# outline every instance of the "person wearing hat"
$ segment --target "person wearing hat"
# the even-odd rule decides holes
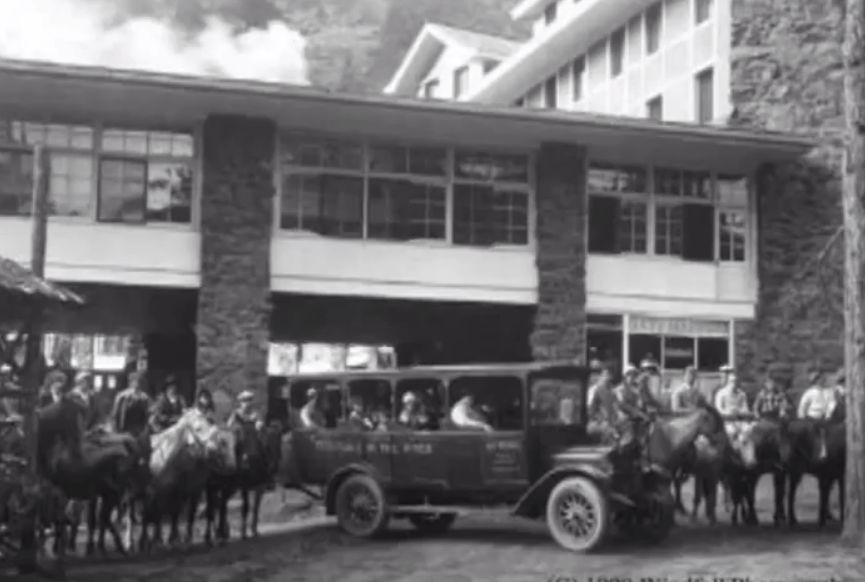
[[[423,404],[415,392],[411,391],[406,391],[402,397],[402,408],[398,418],[398,423],[413,430],[425,430],[429,428],[429,419],[424,409]]]
[[[588,413],[588,419],[587,432],[600,438],[601,442],[614,442],[619,438],[618,424],[622,418],[618,406],[618,402],[612,382],[612,376],[610,370],[605,367],[601,372],[597,382],[591,387],[587,403]]]
[[[195,401],[194,410],[196,410],[212,423],[215,422],[215,418],[216,410],[213,396],[210,390],[206,388],[200,388],[197,393]]]
[[[77,403],[83,411],[85,427],[88,429],[92,428],[98,421],[98,415],[94,403],[91,381],[92,377],[91,373],[87,371],[80,371],[75,374],[72,390],[68,393],[68,397]]]
[[[149,426],[149,414],[152,404],[150,397],[144,390],[142,386],[142,371],[131,371],[128,378],[128,387],[117,395],[111,416],[116,431],[131,434],[136,437],[142,434]]]
[[[183,398],[178,392],[176,383],[171,376],[166,381],[166,387],[162,394],[158,397],[156,402],[153,407],[151,414],[151,426],[155,432],[160,432],[172,426],[179,420],[187,406]]]
[[[353,397],[350,402],[350,408],[348,420],[348,423],[351,428],[368,431],[376,428],[375,423],[364,410],[363,401],[357,397]]]
[[[640,382],[640,372],[634,365],[628,364],[624,370],[622,382],[615,388],[615,394],[619,404],[639,410],[644,410],[644,400]]]
[[[455,403],[450,412],[450,419],[456,428],[479,429],[490,433],[494,430],[481,416],[475,409],[475,400],[473,394],[467,394]]]
[[[320,404],[320,395],[318,390],[311,386],[306,393],[307,401],[300,411],[300,418],[302,426],[306,428],[325,428],[325,420]]]
[[[56,369],[49,372],[46,376],[40,391],[39,400],[39,404],[40,408],[60,401],[65,393],[68,383],[68,375],[60,369]]]
[[[758,393],[754,402],[754,412],[758,418],[762,419],[777,420],[791,417],[792,405],[786,393],[782,388],[778,379],[768,374],[763,388]]]
[[[697,408],[704,399],[702,394],[699,389],[697,381],[697,372],[695,366],[687,366],[684,371],[682,383],[674,389],[671,395],[671,410],[674,412],[681,412]]]
[[[836,387],[826,380],[825,375],[821,369],[813,369],[809,374],[810,387],[804,392],[800,400],[797,412],[798,418],[810,420],[817,432],[818,440],[818,460],[822,460],[827,455],[825,433],[826,423],[831,417],[836,405]]]
[[[642,382],[647,396],[645,405],[654,404],[657,408],[661,409],[670,410],[671,395],[669,390],[663,385],[663,381],[658,363],[651,354],[647,354],[640,364],[640,368],[642,375]]]
[[[253,407],[254,393],[250,390],[244,390],[237,396],[238,405],[232,412],[228,419],[227,425],[230,427],[240,426],[244,424],[250,424],[254,426],[256,430],[261,430],[264,426],[264,422],[259,412]]]
[[[714,404],[717,410],[724,416],[746,415],[750,413],[746,394],[738,384],[736,374],[731,366],[726,365],[721,368],[722,376],[724,379],[724,383],[716,393],[714,399]]]

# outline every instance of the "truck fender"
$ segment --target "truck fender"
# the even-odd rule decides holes
[[[516,504],[511,513],[515,516],[535,518],[544,514],[547,499],[555,485],[565,478],[577,476],[585,477],[597,483],[606,491],[611,477],[604,471],[596,466],[587,464],[580,464],[572,466],[556,468],[549,471],[535,482]]]
[[[364,463],[354,463],[343,467],[334,472],[327,481],[325,488],[325,507],[327,515],[335,515],[335,509],[336,493],[343,481],[348,477],[354,474],[364,474],[368,475],[380,483],[382,482],[378,471],[371,465]]]

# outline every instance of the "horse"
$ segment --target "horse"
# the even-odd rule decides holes
[[[187,411],[173,426],[151,437],[152,452],[149,464],[150,480],[144,498],[139,546],[142,551],[150,549],[149,527],[154,526],[154,543],[161,543],[161,524],[163,516],[168,515],[171,520],[170,544],[179,539],[178,520],[183,507],[189,507],[189,517],[187,525],[187,541],[191,541],[196,509],[211,469],[228,472],[235,470],[236,464],[234,434],[216,426],[195,408]]]
[[[795,511],[795,499],[798,487],[804,475],[809,474],[817,477],[819,489],[819,502],[818,525],[822,528],[831,518],[829,508],[829,498],[833,485],[837,482],[839,486],[841,512],[843,516],[846,461],[846,426],[840,412],[828,420],[825,429],[825,439],[826,455],[821,460],[815,453],[820,447],[819,437],[812,420],[806,419],[797,419],[789,422],[785,428],[786,436],[789,440],[789,453],[785,463],[788,481],[787,500],[787,519],[790,527],[795,527],[798,523]]]
[[[214,473],[207,484],[205,544],[211,545],[214,520],[219,519],[216,528],[216,538],[223,542],[229,538],[229,531],[227,519],[227,506],[230,499],[238,490],[241,494],[241,538],[246,539],[250,508],[252,510],[250,532],[253,537],[258,537],[258,522],[261,502],[265,491],[275,474],[279,460],[279,449],[281,442],[281,432],[277,426],[259,429],[252,422],[240,422],[235,426],[237,467],[231,474]],[[250,507],[250,494],[252,494],[252,507]]]

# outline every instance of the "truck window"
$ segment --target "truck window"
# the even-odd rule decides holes
[[[359,405],[362,415],[377,426],[384,426],[388,423],[393,421],[393,396],[392,383],[387,379],[362,379],[349,381],[348,388],[349,407]]]
[[[463,397],[470,395],[474,398],[474,408],[487,423],[497,430],[509,431],[522,430],[523,426],[523,381],[520,377],[512,376],[465,376],[456,378],[449,383],[449,402],[451,409],[448,414]]]
[[[341,384],[337,381],[316,379],[314,380],[295,380],[291,382],[289,392],[289,400],[293,415],[292,426],[299,426],[299,415],[300,411],[306,403],[308,398],[307,393],[314,388],[319,394],[319,410],[323,417],[327,428],[335,428],[344,415],[344,404]]]
[[[532,394],[531,413],[534,424],[545,425],[577,425],[583,422],[583,383],[577,379],[541,378],[533,381],[531,393]]]
[[[423,430],[438,430],[445,415],[444,406],[444,383],[440,380],[432,378],[406,378],[397,382],[396,389],[397,417],[401,415],[405,406],[404,401],[407,394],[411,393],[416,397],[418,404],[418,411],[425,419]]]

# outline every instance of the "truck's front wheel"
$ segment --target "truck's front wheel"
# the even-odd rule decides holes
[[[546,512],[547,524],[552,536],[557,543],[566,549],[577,552],[586,552],[597,548],[606,538],[610,520],[610,513],[607,499],[593,481],[584,477],[578,476],[564,479],[554,487],[548,499]]]
[[[348,476],[339,486],[336,493],[335,506],[337,521],[343,530],[353,536],[367,538],[377,536],[386,530],[390,516],[386,498],[382,489],[378,482],[368,475],[358,473]]]

